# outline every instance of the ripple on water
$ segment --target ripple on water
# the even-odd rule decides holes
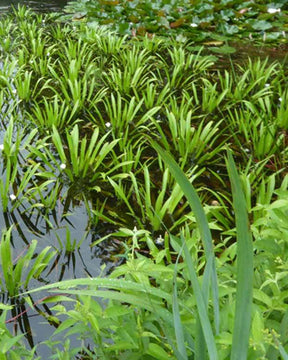
[[[39,11],[44,13],[47,12],[57,12],[62,10],[67,3],[67,1],[65,0],[49,0],[45,1],[39,0],[30,1],[26,0],[1,0],[0,7],[0,14],[4,12],[6,12],[10,10],[12,6],[17,6],[18,4],[23,5],[25,5],[36,11]]]

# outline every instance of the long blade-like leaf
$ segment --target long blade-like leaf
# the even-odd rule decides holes
[[[188,272],[196,300],[196,304],[200,321],[208,352],[210,360],[218,360],[217,350],[212,329],[208,314],[207,305],[203,295],[203,291],[201,289],[197,276],[192,260],[192,258],[186,244],[183,234],[181,234],[181,238],[182,244],[184,248],[185,260],[186,265],[187,263]]]
[[[219,304],[218,285],[216,269],[214,257],[212,238],[207,219],[199,198],[194,188],[186,176],[172,157],[165,151],[154,141],[150,140],[153,146],[165,162],[176,181],[180,186],[188,201],[194,213],[199,229],[200,233],[204,246],[205,253],[207,261],[211,256],[213,260],[211,261],[212,271],[211,279],[212,281],[211,285],[212,287],[214,310],[214,322],[217,335],[219,331]],[[205,299],[205,304],[208,303],[208,299]]]
[[[183,245],[177,257],[174,270],[173,283],[173,300],[172,302],[173,314],[175,333],[176,338],[177,348],[182,358],[187,360],[188,359],[186,349],[184,335],[184,331],[182,323],[179,309],[179,305],[177,291],[177,268],[180,257],[182,253],[183,247]]]
[[[231,360],[246,360],[248,351],[251,319],[252,300],[253,280],[253,249],[252,238],[250,230],[246,203],[239,176],[231,153],[228,150],[228,156],[227,165],[232,189],[234,213],[235,211],[237,238],[237,275],[236,298],[235,318],[232,345]]]

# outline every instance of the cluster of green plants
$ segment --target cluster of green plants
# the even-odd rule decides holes
[[[272,3],[265,1],[246,1],[224,0],[220,1],[206,0],[158,0],[153,2],[144,0],[127,0],[123,1],[115,0],[83,0],[69,2],[65,11],[73,15],[73,20],[84,20],[90,23],[96,22],[101,25],[114,30],[123,35],[137,36],[146,34],[163,36],[174,35],[181,41],[188,39],[193,43],[208,43],[215,45],[227,40],[251,39],[271,42],[276,40],[286,42],[287,6],[286,1],[282,0]]]
[[[288,199],[287,153],[288,107],[287,72],[284,64],[248,60],[240,66],[236,64],[230,69],[217,70],[214,57],[191,51],[189,43],[148,37],[119,37],[103,27],[57,23],[55,15],[40,15],[21,7],[12,14],[2,17],[0,25],[0,100],[1,110],[0,179],[1,219],[5,220],[0,246],[0,272],[1,316],[0,359],[41,359],[37,349],[49,347],[52,359],[238,359],[287,359],[287,252],[288,228],[286,223]],[[90,246],[96,248],[118,243],[119,265],[104,277],[87,277],[38,286],[57,265],[55,258],[63,248],[72,254],[79,246],[68,231],[65,239],[58,238],[58,247],[39,250],[32,234],[20,255],[13,255],[13,231],[41,218],[49,232],[54,229],[55,219],[66,218],[79,203],[85,205],[91,231],[101,234]],[[30,350],[23,340],[24,334],[12,335],[7,324],[28,315],[27,311],[40,313],[43,321],[56,327],[50,339],[35,345],[29,336]],[[11,227],[18,213],[23,221]],[[40,294],[41,300],[35,300],[34,294]]]

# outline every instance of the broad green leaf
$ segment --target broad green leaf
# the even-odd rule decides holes
[[[163,348],[159,345],[155,343],[150,343],[148,347],[147,354],[148,354],[158,360],[166,360],[170,358],[171,358]]]

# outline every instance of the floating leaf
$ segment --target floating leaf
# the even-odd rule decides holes
[[[185,18],[181,18],[179,19],[174,22],[170,23],[170,27],[172,28],[176,28],[181,26],[186,23],[184,22],[186,21]]]
[[[268,21],[262,20],[257,20],[253,25],[252,23],[252,28],[255,30],[265,31],[266,30],[272,28],[272,26]]]
[[[209,48],[212,52],[220,54],[228,54],[235,53],[236,51],[236,49],[234,47],[226,45],[225,45],[221,47],[213,47]]]

